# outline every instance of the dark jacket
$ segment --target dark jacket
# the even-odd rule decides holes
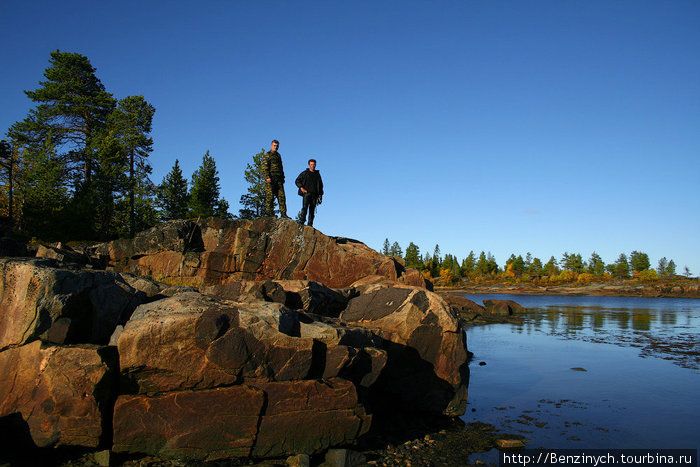
[[[296,186],[300,188],[298,192],[299,196],[303,195],[301,189],[302,187],[312,194],[319,195],[323,195],[323,183],[321,177],[320,172],[316,170],[317,171],[311,172],[308,168],[297,177],[295,182]]]

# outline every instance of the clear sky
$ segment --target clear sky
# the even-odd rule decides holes
[[[156,109],[153,127],[153,181],[159,184],[177,157],[189,178],[209,149],[220,171],[222,192],[236,214],[246,186],[242,173],[254,154],[278,138],[285,166],[288,209],[292,218],[302,205],[292,182],[311,156],[316,158],[327,190],[314,225],[325,234],[359,239],[378,251],[386,238],[404,248],[411,242],[432,253],[435,246],[462,259],[470,252],[492,251],[501,267],[511,253],[559,259],[565,251],[588,257],[595,250],[607,264],[634,250],[648,253],[654,267],[663,255],[696,275],[700,274],[700,4],[697,0],[477,1],[120,1],[116,2],[0,0],[0,134],[34,106],[22,91],[37,89],[54,49],[87,55],[107,90],[118,98],[142,94]]]

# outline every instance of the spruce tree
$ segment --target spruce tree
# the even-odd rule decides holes
[[[188,184],[181,171],[177,158],[174,165],[171,170],[164,178],[162,182],[157,189],[157,204],[160,209],[160,216],[161,220],[181,219],[187,218],[189,201]]]
[[[385,238],[385,242],[384,240],[382,251],[381,251],[383,255],[389,256],[391,254],[390,252],[391,248],[390,246],[390,242],[388,238]]]
[[[406,249],[405,256],[405,262],[407,267],[418,268],[422,268],[423,264],[420,257],[419,247],[412,242],[411,241]]]
[[[215,161],[207,151],[203,158],[201,166],[194,172],[192,178],[189,202],[190,214],[191,217],[211,217],[216,215],[220,217],[228,217],[228,203],[223,204],[219,198],[220,190],[218,172]]]

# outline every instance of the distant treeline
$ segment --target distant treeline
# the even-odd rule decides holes
[[[564,252],[558,261],[553,255],[545,262],[529,253],[524,258],[520,255],[512,254],[501,268],[493,255],[482,251],[477,257],[472,250],[461,262],[456,256],[449,254],[442,255],[437,244],[432,254],[427,252],[421,255],[418,246],[411,242],[404,253],[397,241],[392,243],[386,238],[381,250],[382,254],[404,258],[405,266],[419,269],[426,278],[439,279],[445,285],[453,284],[461,279],[468,279],[478,282],[485,279],[501,279],[510,281],[547,283],[572,282],[586,283],[595,280],[636,277],[642,280],[654,280],[660,277],[672,277],[676,275],[676,263],[664,257],[659,260],[656,269],[652,268],[648,254],[634,250],[628,255],[622,252],[614,263],[606,264],[597,253],[593,252],[588,260],[584,260],[581,254]],[[687,278],[692,274],[686,266],[683,273]]]

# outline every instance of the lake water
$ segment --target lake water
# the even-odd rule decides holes
[[[463,295],[481,305],[483,299],[512,299],[529,309],[522,324],[498,324],[472,327],[467,330],[468,348],[475,354],[471,362],[467,412],[463,418],[466,422],[477,421],[489,423],[505,433],[518,433],[529,439],[528,448],[579,448],[700,449],[700,299],[557,296]],[[471,458],[494,464],[499,459],[495,450]]]

